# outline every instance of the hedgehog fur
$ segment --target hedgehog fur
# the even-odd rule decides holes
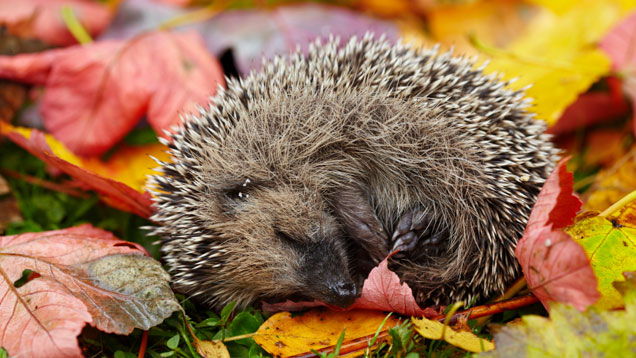
[[[238,80],[227,79],[227,85],[199,115],[188,117],[169,143],[171,162],[160,162],[160,174],[151,178],[155,193],[154,233],[162,237],[162,251],[173,278],[174,288],[217,308],[235,300],[241,306],[259,302],[292,299],[315,299],[345,307],[354,300],[371,268],[397,248],[402,250],[390,260],[390,266],[412,289],[420,305],[442,304],[497,295],[521,272],[513,252],[542,184],[554,165],[557,153],[544,132],[544,124],[526,110],[529,104],[522,91],[513,91],[495,75],[485,75],[475,62],[448,53],[438,54],[437,49],[417,50],[403,44],[394,45],[369,35],[340,46],[338,39],[312,45],[307,55],[295,54],[266,63],[261,71]]]

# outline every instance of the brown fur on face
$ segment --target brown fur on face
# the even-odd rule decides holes
[[[185,125],[170,144],[173,163],[163,163],[163,175],[152,178],[157,186],[157,212],[153,219],[163,225],[154,231],[164,237],[162,250],[171,269],[176,287],[218,307],[235,300],[244,305],[257,301],[291,298],[316,299],[344,306],[350,303],[372,266],[384,258],[392,246],[391,237],[401,217],[414,210],[425,217],[432,231],[444,236],[438,246],[421,245],[391,263],[394,269],[414,290],[419,303],[441,303],[498,293],[520,272],[513,253],[539,189],[553,164],[554,150],[542,133],[543,127],[525,112],[522,94],[505,90],[500,82],[477,71],[465,60],[397,47],[369,39],[353,41],[338,53],[335,42],[312,50],[306,60],[297,55],[288,62],[278,60],[241,82],[228,81],[228,89],[217,96],[215,104]]]

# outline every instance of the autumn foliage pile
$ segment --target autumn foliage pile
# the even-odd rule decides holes
[[[261,59],[286,54],[298,47],[304,52],[314,39],[332,34],[343,38],[375,32],[394,42],[401,38],[418,46],[438,45],[459,55],[477,55],[486,72],[517,80],[509,86],[527,91],[538,119],[546,121],[564,157],[543,188],[515,252],[525,279],[499,303],[468,309],[468,301],[452,307],[418,307],[408,286],[388,269],[388,258],[372,271],[351,311],[329,311],[324,308],[297,317],[285,311],[271,316],[264,324],[252,316],[237,314],[235,321],[249,321],[247,332],[237,323],[226,330],[232,308],[212,321],[196,324],[186,347],[203,356],[223,355],[225,333],[250,333],[236,338],[239,344],[259,346],[272,355],[292,356],[317,350],[321,355],[334,349],[369,354],[377,348],[396,356],[425,353],[425,339],[441,340],[470,351],[498,357],[538,349],[558,356],[560,352],[634,352],[636,330],[631,325],[636,315],[636,243],[636,124],[633,107],[636,97],[636,1],[568,1],[405,1],[384,2],[361,0],[343,2],[342,6],[311,4],[265,6],[262,2],[215,2],[188,9],[186,1],[68,1],[0,1],[0,154],[15,144],[47,164],[41,177],[0,165],[0,230],[8,230],[0,240],[0,346],[14,357],[83,356],[77,338],[86,324],[108,333],[129,334],[135,327],[146,331],[182,308],[170,289],[168,275],[140,244],[120,239],[89,224],[36,233],[13,229],[22,220],[20,204],[25,203],[12,183],[24,181],[85,199],[88,192],[96,193],[102,203],[143,218],[150,217],[154,208],[144,180],[155,165],[153,158],[168,160],[166,149],[155,137],[167,137],[187,114],[204,107],[225,84],[225,76],[241,76],[261,67]],[[495,334],[495,344],[470,332],[468,319],[529,305],[538,299],[549,313],[548,317],[525,315]],[[321,302],[262,305],[269,312],[324,306]],[[219,337],[206,337],[196,329],[207,325],[221,328]],[[154,131],[143,145],[130,139],[138,133],[148,133]],[[177,352],[178,337],[165,345]],[[577,333],[595,331],[597,340]],[[511,298],[525,283],[527,290]],[[73,224],[85,223],[80,214]]]

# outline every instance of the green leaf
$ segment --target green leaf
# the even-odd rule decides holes
[[[167,340],[166,344],[169,348],[174,350],[175,349],[179,346],[180,338],[179,334],[177,334]]]
[[[224,322],[226,322],[233,311],[235,306],[236,306],[236,302],[231,302],[225,306],[221,312],[221,320]]]
[[[250,313],[244,311],[236,315],[229,327],[229,329],[231,336],[236,336],[256,332],[262,323]],[[253,342],[253,338],[244,338],[246,339],[237,340],[236,342],[243,345],[250,346]]]

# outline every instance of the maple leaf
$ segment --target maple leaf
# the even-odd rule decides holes
[[[25,22],[29,22],[30,35],[49,44],[63,46],[77,43],[76,39],[70,32],[60,16],[61,9],[65,6],[69,6],[76,15],[81,25],[92,36],[98,35],[109,25],[114,14],[113,9],[104,3],[82,0],[21,0],[19,1],[0,1],[0,23],[7,24],[10,28],[20,25]]]
[[[75,339],[86,322],[103,331],[127,335],[135,328],[147,329],[159,323],[180,307],[169,287],[169,276],[162,269],[160,264],[144,254],[145,250],[137,244],[116,239],[112,234],[88,225],[61,230],[0,237],[0,320],[3,324],[3,329],[0,333],[0,345],[6,349],[12,357],[77,357],[82,355]],[[27,269],[39,274],[35,278],[18,287],[15,283]]]
[[[0,121],[0,134],[7,137],[17,144],[49,165],[64,172],[82,183],[84,187],[92,189],[99,193],[101,199],[108,204],[116,208],[133,213],[146,218],[152,214],[152,201],[148,192],[141,193],[121,182],[97,174],[57,156],[59,155],[80,165],[80,159],[66,152],[63,147],[57,147],[55,152],[48,144],[55,141],[47,135],[37,130],[27,130],[13,127]]]
[[[30,54],[11,56],[0,56],[0,77],[46,85],[40,108],[46,128],[72,151],[80,155],[100,155],[120,140],[134,127],[144,114],[155,131],[160,134],[180,123],[179,113],[190,113],[198,105],[204,105],[224,81],[221,66],[207,51],[200,36],[196,33],[149,32],[127,41],[106,41]]]
[[[560,162],[544,184],[531,213],[526,229],[516,248],[515,253],[520,263],[529,288],[543,303],[547,307],[549,301],[568,302],[582,311],[589,305],[597,301],[599,296],[596,278],[583,248],[561,229],[570,224],[582,204],[580,200],[572,194],[573,175],[567,171],[565,165],[567,158]]]

